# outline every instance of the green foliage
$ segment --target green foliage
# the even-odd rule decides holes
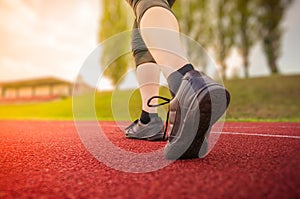
[[[264,51],[271,73],[274,74],[280,73],[279,72],[277,64],[277,61],[280,56],[281,52],[281,40],[283,32],[281,25],[282,20],[287,9],[294,0],[258,0],[258,9],[259,25],[260,33]]]
[[[286,10],[293,0],[255,0],[251,1],[237,0],[214,0],[210,1],[188,0],[178,1],[174,4],[173,9],[178,18],[181,28],[181,32],[187,35],[199,43],[206,49],[213,47],[217,63],[221,66],[221,74],[225,80],[227,67],[226,60],[233,48],[237,48],[242,56],[245,75],[248,78],[249,55],[254,44],[258,41],[262,41],[264,52],[269,66],[272,73],[278,73],[277,61],[281,53],[281,40],[283,31],[280,25]],[[100,41],[104,41],[112,36],[130,28],[133,20],[133,15],[130,7],[126,4],[124,0],[117,0],[112,2],[108,0],[102,0],[103,10],[103,15],[101,19],[101,30],[99,36]],[[104,75],[110,78],[115,86],[128,68],[132,59],[127,56],[122,56],[112,63],[107,63],[106,60],[115,52],[116,48],[121,49],[126,48],[130,43],[130,38],[125,38],[121,41],[116,41],[115,45],[105,46],[102,52],[101,62],[104,68],[109,65],[108,69],[104,71]],[[206,71],[207,59],[204,52],[195,51],[193,46],[188,46],[188,54],[193,63],[202,67],[202,71]]]
[[[125,4],[125,0],[116,0],[112,1],[108,0],[103,0],[102,3],[103,9],[103,13],[101,21],[101,29],[99,34],[99,38],[100,42],[102,42],[109,38],[113,36],[129,29],[128,20],[131,12]],[[127,48],[130,43],[129,37],[122,38],[116,38],[112,45],[103,45],[104,49],[102,49],[101,62],[102,67],[104,71],[104,75],[111,80],[113,85],[116,85],[121,79],[121,78],[126,72],[129,65],[128,58],[127,56],[122,56],[117,59],[112,63],[108,63],[107,60],[113,56],[117,50],[121,50]]]
[[[128,9],[126,9],[126,5],[124,8],[124,1],[122,0],[116,0],[112,2],[113,1],[107,0],[102,0],[102,10],[103,14],[101,20],[101,30],[99,36],[99,38],[101,42],[107,39],[112,36],[128,29],[127,17],[128,15]]]
[[[257,7],[257,2],[255,1],[235,0],[235,6],[234,10],[235,20],[234,26],[235,25],[235,38],[235,45],[238,49],[241,56],[242,56],[244,69],[244,75],[247,79],[249,76],[248,70],[249,66],[249,56],[251,49],[253,46],[258,40],[258,31],[259,31],[257,23],[258,18]]]
[[[174,9],[180,23],[181,31],[191,37],[198,42],[205,48],[213,47],[215,52],[215,57],[217,62],[221,67],[221,73],[224,79],[226,79],[226,72],[227,68],[226,59],[230,54],[233,48],[237,48],[243,59],[243,65],[245,69],[245,76],[248,77],[249,57],[252,48],[257,41],[262,41],[264,52],[270,69],[273,74],[278,73],[277,61],[281,52],[281,40],[283,31],[280,25],[287,9],[294,0],[255,0],[251,1],[237,0],[215,0],[209,1],[187,0],[176,2]],[[193,49],[188,49],[191,60],[195,58],[203,61],[200,65],[205,65],[205,58],[198,52],[193,51]]]
[[[227,65],[225,61],[231,52],[231,50],[234,44],[235,28],[234,30],[235,24],[234,14],[235,8],[234,10],[235,2],[231,0],[217,0],[213,1],[213,9],[215,10],[214,17],[213,25],[214,41],[213,47],[214,47],[216,54],[216,59],[217,63],[221,66],[221,74],[223,79],[226,79],[226,75]]]
[[[212,31],[210,21],[211,16],[210,15],[209,5],[209,1],[189,0],[183,1],[177,1],[175,4],[173,9],[178,19],[180,26],[180,31],[199,43],[204,49],[207,48],[212,40]],[[197,65],[202,66],[202,70],[205,71],[207,64],[207,58],[204,51],[196,51],[193,45],[189,44],[187,49],[189,57],[193,63]]]

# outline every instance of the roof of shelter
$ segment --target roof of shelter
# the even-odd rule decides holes
[[[67,81],[52,77],[47,77],[43,78],[31,79],[15,81],[5,82],[0,82],[0,87],[28,87],[39,86],[43,86],[57,84],[67,84],[71,85],[72,83]]]

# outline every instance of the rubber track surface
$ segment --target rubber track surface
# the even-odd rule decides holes
[[[224,131],[214,149],[205,159],[187,160],[178,161],[158,171],[140,174],[126,173],[109,168],[92,157],[81,142],[73,122],[41,121],[0,121],[0,198],[300,198],[300,123],[226,123]],[[121,130],[112,123],[107,123],[105,131],[110,140],[117,145],[127,150],[139,152],[151,151],[163,147],[166,143],[160,142],[153,143],[142,141],[125,139]],[[279,137],[285,135],[295,137]],[[273,138],[272,135],[281,135]]]

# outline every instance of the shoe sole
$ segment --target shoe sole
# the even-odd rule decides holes
[[[145,140],[150,141],[166,141],[162,138],[164,138],[164,132],[162,131],[152,136],[148,137],[139,137],[129,136],[125,135],[126,138],[131,139]]]

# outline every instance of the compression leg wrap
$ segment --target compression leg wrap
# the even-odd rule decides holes
[[[131,41],[133,55],[135,60],[136,66],[137,67],[142,64],[147,63],[156,63],[156,61],[155,60],[146,46],[146,45],[141,35],[137,25],[137,21],[135,21],[134,24],[132,32],[132,36]]]

